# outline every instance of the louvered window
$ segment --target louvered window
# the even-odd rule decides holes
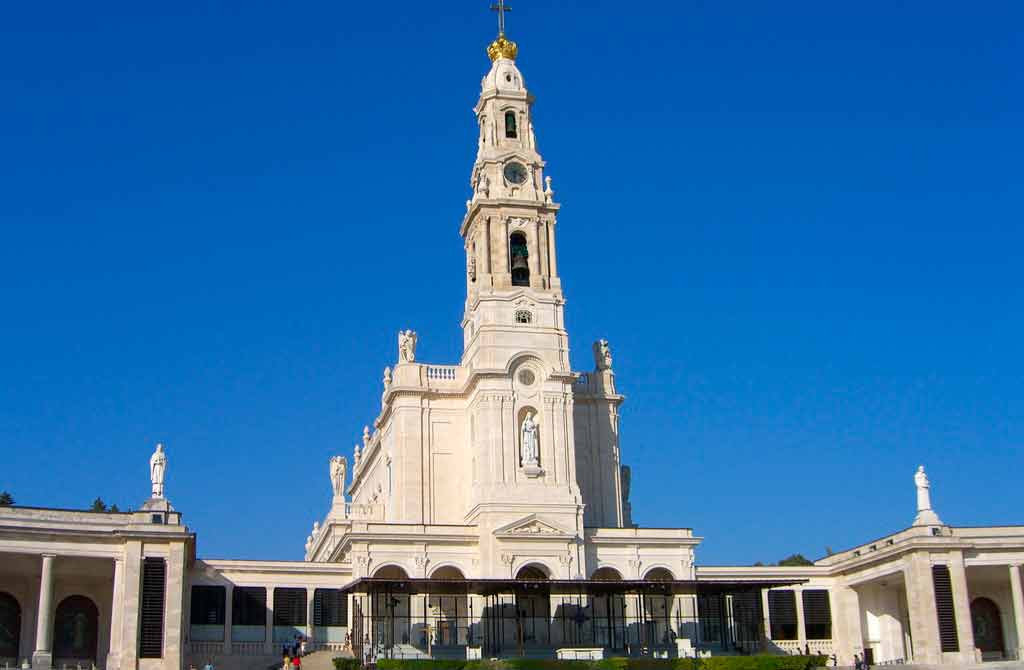
[[[140,613],[139,658],[162,658],[163,647],[166,574],[166,564],[163,558],[144,558],[143,565]]]
[[[947,565],[934,565],[932,569],[937,615],[941,648],[942,652],[959,652],[959,644],[950,573]]]
[[[823,589],[809,589],[802,591],[805,631],[806,638],[810,640],[827,640],[832,638],[832,625],[829,592]]]
[[[234,587],[232,601],[232,625],[245,626],[266,626],[266,589],[262,587]]]
[[[191,595],[190,616],[190,623],[194,625],[223,625],[225,621],[225,586],[213,586],[197,585],[192,587]]]
[[[337,589],[316,589],[314,593],[314,622],[314,626],[347,626],[348,608],[347,596]]]
[[[698,608],[701,642],[721,642],[723,631],[724,599],[722,595],[698,595]]]
[[[274,588],[274,626],[305,626],[307,621],[306,608],[306,588]]]
[[[733,605],[733,616],[735,635],[735,642],[748,650],[752,644],[758,642],[761,638],[763,628],[760,591],[754,592],[735,592],[732,597]]]
[[[768,595],[769,615],[771,634],[771,640],[798,640],[798,630],[796,608],[795,592],[791,590],[769,590]]]

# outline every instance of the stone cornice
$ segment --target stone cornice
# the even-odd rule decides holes
[[[460,236],[465,237],[470,223],[473,221],[478,211],[484,208],[492,209],[507,208],[518,208],[526,210],[533,210],[540,213],[551,214],[557,214],[560,210],[560,204],[540,201],[526,201],[518,199],[502,198],[491,199],[487,198],[475,198],[471,203],[465,214],[459,230]],[[551,225],[557,225],[557,217],[551,220]]]

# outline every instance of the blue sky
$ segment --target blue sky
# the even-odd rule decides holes
[[[937,510],[951,524],[1024,523],[1024,299],[1020,257],[1024,241],[1024,60],[1020,3],[645,3],[519,1],[508,20],[526,82],[534,94],[538,140],[560,201],[559,252],[575,367],[591,368],[590,341],[609,338],[624,404],[623,459],[633,466],[634,518],[645,526],[689,526],[706,539],[697,554],[700,564],[771,562],[797,551],[816,557],[908,525],[914,514],[913,470],[926,463]],[[422,361],[452,363],[460,356],[464,261],[458,232],[477,138],[472,113],[495,24],[486,0],[441,3],[237,2],[199,3],[12,3],[0,24],[0,485],[27,506],[86,507],[96,495],[127,508],[148,496],[147,460],[157,440],[168,445],[168,495],[198,535],[199,556],[298,559],[310,525],[329,505],[327,458],[350,450],[379,407],[381,369],[394,361],[397,329],[417,329]]]

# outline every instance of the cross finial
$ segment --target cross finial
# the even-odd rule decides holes
[[[505,0],[497,0],[497,3],[491,5],[490,10],[497,12],[498,20],[499,36],[503,36],[505,33],[505,13],[511,11],[511,7],[505,4]]]

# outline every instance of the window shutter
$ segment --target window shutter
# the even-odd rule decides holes
[[[322,627],[329,626],[347,626],[347,597],[338,589],[316,589],[314,593],[314,618],[313,625]]]
[[[273,617],[275,626],[305,626],[307,617],[306,608],[306,588],[275,588],[274,593],[274,608]]]
[[[771,634],[771,640],[793,640],[798,639],[795,593],[793,590],[769,590],[768,595],[769,615]]]
[[[143,565],[140,617],[139,658],[162,658],[163,647],[166,574],[166,564],[163,558],[144,558]]]
[[[830,606],[829,591],[822,589],[802,590],[802,595],[806,638],[810,640],[826,640],[832,638],[832,624]]]
[[[932,571],[941,648],[942,652],[959,652],[959,644],[950,573],[947,565],[933,565]]]

